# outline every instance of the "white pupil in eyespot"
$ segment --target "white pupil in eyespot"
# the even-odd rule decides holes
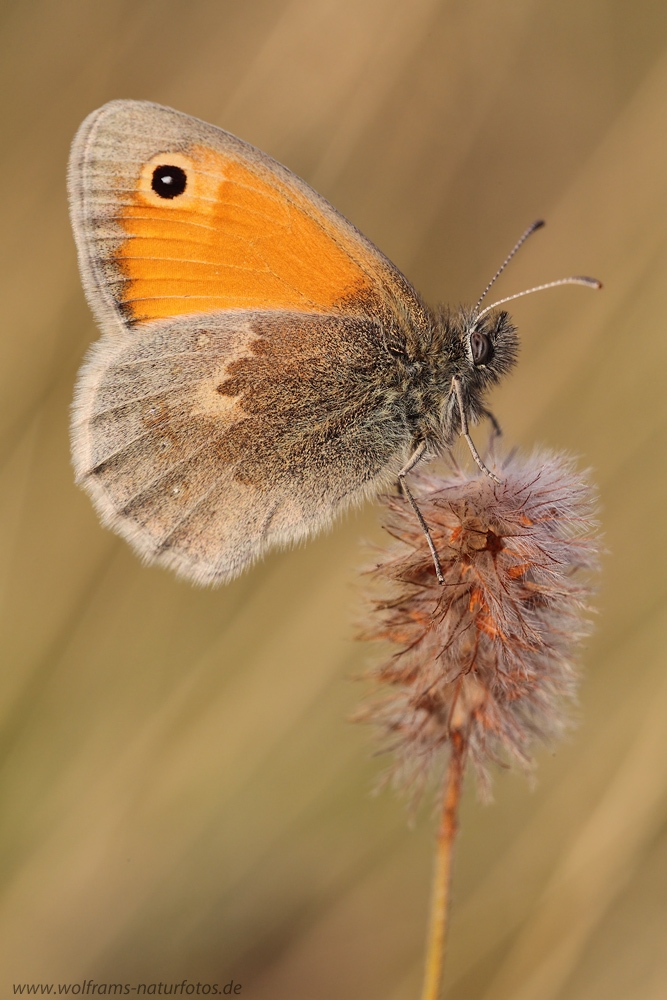
[[[184,170],[177,166],[169,164],[165,164],[156,168],[153,173],[151,184],[152,189],[160,198],[172,199],[182,194],[185,190],[187,186],[187,176]]]

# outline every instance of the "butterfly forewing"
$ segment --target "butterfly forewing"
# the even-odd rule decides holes
[[[226,132],[175,111],[145,102],[117,101],[98,110],[84,122],[74,143],[70,167],[70,190],[73,224],[85,283],[93,311],[102,325],[119,327],[171,316],[238,308],[357,313],[387,309],[421,308],[417,295],[403,276],[378,250],[307,184],[263,153]],[[162,197],[154,175],[167,165],[182,173],[187,183],[177,197]]]

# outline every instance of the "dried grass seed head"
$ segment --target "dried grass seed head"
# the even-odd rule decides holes
[[[527,458],[512,454],[494,469],[502,480],[501,486],[482,473],[466,474],[459,470],[445,478],[422,471],[413,478],[419,504],[432,534],[446,582],[439,585],[427,543],[408,503],[402,496],[385,496],[385,527],[395,541],[372,573],[374,597],[362,636],[390,643],[395,651],[370,674],[384,692],[360,710],[356,718],[377,724],[384,736],[384,746],[394,752],[393,778],[419,792],[433,764],[443,763],[454,734],[463,739],[485,792],[490,762],[530,765],[533,742],[552,739],[561,732],[577,678],[572,663],[578,643],[588,631],[591,572],[597,567],[599,552],[595,494],[586,476],[577,471],[571,458],[541,451]]]

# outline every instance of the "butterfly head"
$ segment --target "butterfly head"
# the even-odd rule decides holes
[[[461,380],[482,392],[495,384],[512,369],[517,359],[519,343],[516,329],[507,311],[500,310],[483,315],[479,315],[462,310],[460,338],[462,359],[459,363]]]
[[[465,433],[474,456],[482,469],[488,472],[477,455],[467,433],[466,424],[488,414],[483,401],[484,393],[514,366],[518,351],[517,332],[507,312],[497,308],[505,303],[535,292],[568,284],[578,284],[597,289],[603,287],[598,280],[584,276],[574,276],[556,280],[515,293],[484,307],[482,304],[488,292],[527,239],[545,225],[541,219],[530,225],[512,249],[489,283],[472,309],[461,309],[453,321],[445,317],[441,325],[449,330],[444,339],[451,345],[452,372],[449,392],[441,417],[441,431],[445,441],[449,446],[459,431]]]
[[[507,312],[498,310],[479,317],[472,309],[463,307],[455,312],[444,309],[437,315],[431,356],[433,381],[437,386],[439,400],[436,435],[445,446],[450,446],[462,430],[461,414],[455,385],[458,384],[467,422],[474,423],[486,413],[485,397],[489,389],[499,382],[513,367],[517,359],[519,343],[517,331]]]

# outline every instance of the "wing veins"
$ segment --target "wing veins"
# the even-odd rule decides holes
[[[167,534],[162,537],[157,544],[156,553],[161,553],[167,548],[169,540],[174,536],[179,529],[215,491],[219,484],[218,480],[204,495],[198,498],[182,517],[178,519],[175,525],[168,530]]]
[[[142,497],[149,493],[153,488],[171,475],[181,466],[185,465],[194,459],[211,446],[211,440],[207,441],[187,456],[174,463],[168,470],[161,471],[158,475],[128,499],[119,510],[123,514],[127,515],[127,513],[137,499]]]
[[[114,406],[95,411],[92,415],[74,426],[81,426],[89,420],[94,420],[99,416],[105,416],[119,411],[128,406],[160,398],[160,397],[184,391],[186,387],[182,385],[166,389],[162,389],[158,392],[154,392],[144,396],[138,396],[132,397]]]

